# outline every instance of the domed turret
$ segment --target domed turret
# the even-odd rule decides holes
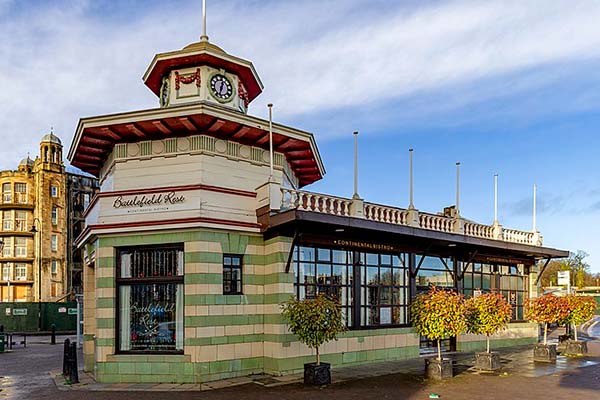
[[[22,159],[20,163],[19,162],[19,167],[23,166],[28,167],[32,167],[34,164],[34,160],[31,159],[28,154],[28,156],[26,158]]]
[[[41,143],[50,143],[57,144],[61,146],[62,146],[61,140],[51,132],[51,133],[44,135],[41,141]]]
[[[40,143],[40,154],[42,162],[45,163],[62,164],[62,143],[60,139],[55,135],[54,135],[52,129],[49,134],[44,135]]]

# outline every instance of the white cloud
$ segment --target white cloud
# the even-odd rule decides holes
[[[267,2],[233,1],[209,2],[209,36],[228,52],[253,60],[267,88],[250,111],[264,116],[266,102],[276,103],[276,116],[283,119],[350,106],[381,104],[389,106],[395,99],[467,83],[471,90],[458,100],[472,102],[495,94],[474,89],[475,81],[559,63],[576,63],[598,57],[600,50],[600,3],[569,1],[511,1],[411,3],[397,8],[384,1],[287,1]],[[200,31],[200,0],[178,1],[176,8],[158,2],[149,11],[144,3],[133,3],[132,8],[110,16],[95,14],[103,8],[86,1],[54,4],[16,11],[7,0],[0,0],[0,125],[2,140],[0,147],[0,169],[13,167],[27,151],[36,152],[39,137],[52,125],[68,146],[79,117],[157,106],[155,96],[142,85],[140,77],[155,53],[177,49],[196,39]],[[503,88],[502,92],[525,89],[530,85],[544,85],[548,81],[542,76],[533,76],[515,87]]]

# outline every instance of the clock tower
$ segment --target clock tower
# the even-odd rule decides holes
[[[250,102],[262,92],[263,86],[255,69],[251,62],[228,54],[221,48],[209,42],[208,37],[203,33],[199,42],[193,43],[178,51],[157,54],[152,61],[143,77],[144,83],[158,96],[161,107],[172,107],[205,101],[221,105],[246,114]]]

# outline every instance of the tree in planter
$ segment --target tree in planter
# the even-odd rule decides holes
[[[467,331],[474,334],[486,334],[486,352],[490,354],[490,336],[501,330],[505,329],[512,316],[512,307],[504,297],[498,293],[489,293],[470,298],[465,302],[466,309]]]
[[[562,299],[551,294],[547,294],[536,298],[530,299],[527,303],[525,314],[525,318],[531,321],[539,324],[543,324],[544,336],[544,340],[543,344],[547,346],[547,325],[550,323],[557,323],[566,320],[569,311],[568,310],[566,302]]]
[[[457,336],[466,330],[465,310],[464,297],[456,292],[439,289],[434,286],[426,293],[417,295],[410,308],[413,326],[419,334],[437,342],[438,357],[438,361],[442,362],[441,348],[440,341],[446,337]]]
[[[575,341],[578,341],[577,330],[577,326],[578,326],[590,320],[594,315],[597,305],[593,297],[589,296],[583,296],[569,295],[563,298],[566,303],[566,307],[568,310],[568,314],[566,319],[561,322],[565,324],[571,324],[573,327]]]
[[[316,351],[316,365],[318,368],[321,364],[319,347],[325,343],[333,340],[337,340],[338,335],[346,331],[346,327],[343,319],[341,307],[338,301],[334,300],[323,294],[319,294],[316,298],[300,300],[293,298],[282,305],[283,309],[282,313],[289,326],[289,330],[298,337],[298,340]],[[320,383],[311,381],[307,382],[307,364],[305,364],[305,383]],[[328,371],[328,378],[330,381],[330,376]]]

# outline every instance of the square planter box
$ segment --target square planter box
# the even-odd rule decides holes
[[[542,362],[555,363],[557,354],[556,351],[556,345],[550,345],[538,344],[534,346],[534,362]]]
[[[312,385],[326,385],[331,383],[331,379],[330,364],[321,362],[320,365],[316,365],[316,363],[310,363],[304,364],[304,383]]]
[[[565,355],[574,356],[580,356],[586,354],[587,354],[587,342],[583,341],[578,341],[570,340],[566,342],[566,348],[564,352]]]
[[[489,352],[491,353],[483,352],[478,352],[475,356],[475,368],[479,370],[486,371],[494,371],[500,369],[501,367],[499,354],[495,352]]]
[[[436,358],[429,358],[425,360],[426,377],[429,379],[441,380],[453,377],[453,360],[444,358],[441,362]]]

